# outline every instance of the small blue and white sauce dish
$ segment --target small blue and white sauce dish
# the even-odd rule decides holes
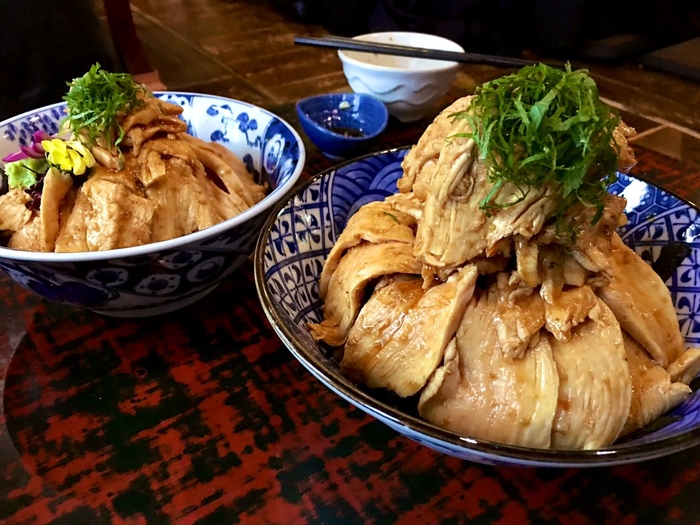
[[[327,157],[338,160],[357,154],[386,128],[388,121],[388,112],[383,102],[371,95],[356,93],[339,93],[337,94],[325,94],[308,97],[297,102],[296,109],[302,127],[307,136],[321,151]]]

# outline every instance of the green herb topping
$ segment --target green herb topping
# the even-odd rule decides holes
[[[612,139],[614,130],[619,122],[619,116],[600,100],[596,84],[585,70],[572,71],[568,64],[564,71],[541,64],[522,68],[516,73],[496,79],[477,88],[469,108],[452,116],[467,119],[472,133],[461,135],[471,137],[489,168],[489,180],[494,185],[489,195],[480,203],[483,210],[512,205],[524,199],[530,189],[542,187],[545,183],[556,181],[561,184],[563,198],[557,216],[578,202],[598,208],[593,223],[597,222],[603,209],[603,199],[608,187],[616,178],[617,150]],[[521,193],[517,200],[504,205],[497,205],[491,201],[505,182],[513,183]]]
[[[121,73],[110,73],[103,70],[99,64],[94,64],[84,76],[75,79],[68,84],[70,88],[64,99],[67,103],[68,115],[64,120],[68,122],[70,129],[77,134],[82,131],[86,133],[86,139],[89,146],[94,145],[96,138],[102,138],[108,149],[119,145],[125,133],[119,124],[119,119],[125,114],[139,107],[144,103],[141,96],[148,93],[146,87],[135,82],[129,74]]]
[[[48,168],[48,162],[44,159],[25,158],[17,161],[8,163],[4,168],[8,183],[9,188],[29,188],[37,182],[38,177],[43,175]]]
[[[383,213],[389,217],[395,222],[398,224],[400,224],[398,219],[394,214],[384,211]]]

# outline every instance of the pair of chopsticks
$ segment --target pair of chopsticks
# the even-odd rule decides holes
[[[328,36],[324,37],[294,37],[295,44],[371,53],[456,62],[463,63],[492,65],[510,67],[519,67],[532,65],[536,63],[544,63],[552,67],[563,68],[563,63],[544,62],[511,57],[484,54],[421,48],[391,44],[363,41],[345,37]]]

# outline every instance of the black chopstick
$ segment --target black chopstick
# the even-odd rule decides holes
[[[294,37],[295,44],[381,54],[457,62],[461,63],[482,64],[511,67],[519,67],[531,65],[538,63],[544,63],[553,67],[563,68],[564,64],[493,55],[422,48],[383,43],[369,42],[345,37],[331,36],[324,37]]]

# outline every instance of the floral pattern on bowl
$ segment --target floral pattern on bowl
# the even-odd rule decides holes
[[[307,322],[319,322],[322,318],[318,281],[326,256],[350,217],[362,205],[397,192],[396,182],[402,174],[401,161],[408,150],[400,149],[369,155],[343,164],[320,174],[298,190],[286,203],[281,203],[270,217],[259,239],[255,257],[255,278],[263,306],[275,330],[292,353],[317,379],[346,400],[406,436],[438,451],[458,457],[488,464],[528,466],[593,466],[621,464],[660,457],[700,443],[700,391],[696,391],[680,405],[660,420],[660,427],[636,439],[625,441],[602,450],[590,451],[537,450],[499,444],[461,436],[441,429],[419,418],[416,410],[398,405],[394,398],[352,383],[340,373],[339,364],[330,351],[312,339],[306,327]],[[666,282],[670,290],[682,331],[688,345],[700,345],[700,328],[697,317],[700,310],[700,226],[697,209],[661,189],[630,176],[622,175],[609,191],[627,197],[628,224],[620,230],[623,240],[649,263],[657,261],[663,248],[674,243],[682,243],[689,251]]]
[[[99,252],[73,254],[35,253],[0,248],[0,267],[17,283],[49,300],[86,308],[114,316],[143,316],[169,312],[191,304],[213,290],[218,283],[246,261],[252,252],[260,230],[270,209],[298,180],[305,162],[305,150],[300,137],[290,125],[268,111],[247,103],[221,97],[180,92],[160,92],[155,95],[183,107],[182,118],[188,123],[188,132],[204,140],[222,143],[240,157],[257,179],[266,181],[272,190],[262,201],[240,215],[204,230],[178,238],[137,247]],[[39,130],[54,134],[64,113],[64,104],[60,103],[23,114],[0,123],[0,158],[16,150],[20,144],[27,145],[33,132]]]

